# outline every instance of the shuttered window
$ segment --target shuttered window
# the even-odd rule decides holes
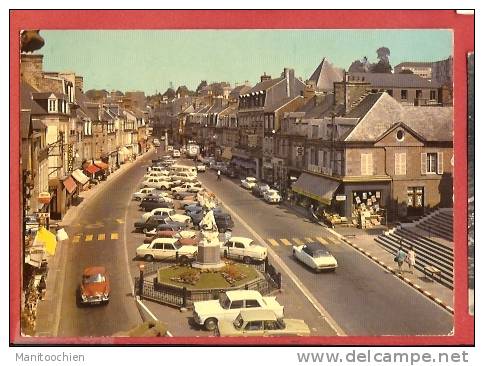
[[[370,153],[368,154],[361,154],[361,175],[365,176],[372,175],[373,175],[373,163],[372,154]]]
[[[395,153],[395,175],[406,175],[406,153]]]
[[[432,174],[443,174],[443,152],[433,153],[421,153],[421,175]]]

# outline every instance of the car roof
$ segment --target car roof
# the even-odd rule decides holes
[[[249,238],[243,237],[232,237],[231,236],[230,241],[235,241],[240,242],[245,244],[249,244],[254,241],[253,240]]]
[[[238,300],[242,300],[248,298],[261,298],[261,294],[257,291],[253,290],[235,290],[231,291],[227,291],[226,294],[228,298],[232,301]]]
[[[106,271],[105,267],[101,266],[95,266],[91,267],[86,267],[83,272],[83,275],[88,276],[90,276],[96,274],[105,274],[106,272]]]
[[[240,313],[241,313],[242,318],[246,321],[257,321],[270,320],[274,321],[278,320],[273,310],[263,309],[241,309]]]
[[[156,243],[169,243],[173,244],[177,242],[179,240],[176,238],[155,238],[151,243],[151,244]]]
[[[151,211],[154,212],[152,211],[158,212],[170,212],[174,210],[175,209],[170,208],[166,208],[160,207],[161,208],[156,208]]]
[[[309,243],[304,246],[306,247],[308,252],[313,253],[317,251],[323,250],[329,252],[329,251],[324,245],[317,243]]]

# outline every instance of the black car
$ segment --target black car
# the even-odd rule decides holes
[[[147,196],[143,198],[140,204],[140,208],[141,208],[145,211],[150,211],[156,208],[173,208],[173,203],[169,203],[164,201],[163,198],[158,197],[153,195],[149,196]]]
[[[191,206],[190,209],[186,209],[185,211],[187,216],[191,218],[194,225],[199,225],[204,216],[203,208],[195,206]],[[214,215],[214,217],[217,223],[217,216],[220,216],[225,215],[227,214],[220,209],[222,208],[217,207],[213,209]]]
[[[184,230],[188,227],[183,223],[175,221],[167,220],[165,222],[160,224],[156,227],[157,231],[179,231]]]
[[[228,230],[230,230],[234,227],[234,223],[230,214],[226,213],[220,213],[218,214],[214,213],[214,216],[217,227],[219,232],[223,233]]]
[[[135,222],[134,225],[136,231],[141,231],[145,233],[152,230],[156,228],[160,225],[165,224],[172,221],[168,219],[153,215],[153,216],[149,217],[148,220]]]

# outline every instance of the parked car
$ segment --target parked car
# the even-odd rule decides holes
[[[303,245],[297,246],[293,246],[293,254],[295,258],[314,270],[316,271],[331,270],[333,271],[337,268],[338,264],[336,259],[331,253],[324,245],[316,243],[309,243]]]
[[[217,325],[216,335],[226,337],[235,336],[239,337],[254,336],[310,336],[310,328],[303,320],[295,319],[287,319],[277,318],[276,314],[271,310],[259,309],[242,309],[237,317],[234,321],[224,320],[220,320]]]
[[[267,249],[263,246],[255,244],[253,240],[249,238],[241,237],[232,237],[221,246],[221,254],[226,258],[233,258],[243,260],[244,263],[249,264],[254,261],[262,261],[266,259],[267,255]]]
[[[174,151],[173,150],[173,146],[172,145],[168,145],[167,147],[167,151],[170,152]]]
[[[160,231],[164,231],[171,230],[179,232],[182,231],[186,231],[187,227],[186,224],[174,221],[166,220],[165,221],[160,223],[154,228],[152,230]]]
[[[230,214],[226,213],[222,213],[218,214],[214,213],[214,216],[215,220],[218,230],[220,233],[224,233],[228,230],[230,230],[234,227],[234,223]]]
[[[142,200],[148,194],[155,190],[155,188],[143,188],[133,194],[133,199],[138,200]]]
[[[199,225],[205,214],[204,213],[202,207],[193,205],[187,210],[186,208],[185,211],[186,213],[192,220],[193,225]],[[217,215],[219,216],[227,214],[221,210],[223,209],[217,207],[213,209],[214,215],[215,220],[217,221],[216,217]]]
[[[181,155],[179,150],[174,149],[172,152],[173,159],[174,158],[179,158]]]
[[[155,209],[163,208],[167,209],[171,209],[173,208],[173,204],[174,203],[165,201],[165,199],[161,197],[153,196],[147,196],[141,200],[139,207],[145,211],[151,211]]]
[[[183,192],[179,192],[173,193],[173,198],[179,200],[184,200],[188,198],[189,197],[193,197],[193,202],[196,198],[196,194],[192,192],[182,191]]]
[[[183,182],[197,182],[197,176],[188,172],[177,172],[171,176],[177,180],[181,180]]]
[[[257,181],[257,179],[253,177],[246,177],[245,179],[241,180],[241,186],[246,189],[250,190],[256,185]]]
[[[188,238],[195,239],[198,235],[196,231],[190,230],[179,230],[174,226],[173,226],[163,230],[157,230],[156,228],[150,231],[149,231],[145,234],[147,238],[151,238],[155,236],[159,237],[174,238]]]
[[[149,187],[153,188],[169,190],[172,187],[173,183],[167,180],[163,177],[154,177],[144,180],[142,183],[142,187],[146,188]]]
[[[197,172],[205,172],[206,170],[206,166],[202,163],[198,163],[196,166]]]
[[[258,291],[250,290],[234,290],[221,293],[218,300],[199,301],[194,303],[193,318],[196,323],[211,331],[215,330],[217,323],[223,320],[233,322],[237,317],[242,309],[265,309],[274,311],[276,317],[281,319],[284,315],[284,307],[277,302],[275,297],[265,296],[264,298]]]
[[[152,178],[156,178],[164,176],[168,176],[161,171],[157,171],[151,170],[146,174],[144,175],[143,180],[146,180]]]
[[[191,219],[189,216],[181,214],[177,214],[175,210],[171,208],[156,208],[142,215],[142,219],[146,221],[147,220],[152,216],[158,216],[171,219],[173,221],[184,223],[188,225],[191,223]]]
[[[263,197],[264,193],[271,188],[270,187],[268,184],[264,183],[258,183],[254,185],[252,189],[252,193],[257,197]]]
[[[265,192],[264,193],[263,197],[266,202],[271,203],[280,203],[282,199],[282,198],[277,190],[271,189],[270,189]]]
[[[79,292],[79,304],[108,304],[110,297],[110,284],[107,272],[105,267],[100,266],[86,267],[83,272]]]
[[[176,231],[174,236],[166,236],[163,234],[159,234],[161,235],[155,234],[154,236],[148,237],[148,236],[144,239],[143,243],[146,244],[152,243],[153,240],[161,238],[169,238],[178,239],[178,243],[181,245],[189,245],[194,246],[198,245],[199,241],[197,238],[180,238],[176,237]]]
[[[136,250],[137,257],[142,258],[147,261],[153,261],[154,259],[173,260],[178,259],[182,263],[186,263],[195,258],[198,248],[195,246],[184,246],[178,243],[178,239],[168,238],[159,238],[154,240],[149,244],[141,244]]]
[[[200,190],[202,189],[201,184],[198,182],[194,183],[185,183],[177,187],[175,187],[171,189],[172,193],[183,192],[183,191],[188,192],[190,191],[191,192],[196,193]],[[196,189],[196,191],[191,191],[189,190],[192,189]]]
[[[142,220],[135,222],[134,225],[136,231],[141,231],[145,233],[154,229],[162,230],[168,227],[176,228],[176,230],[180,230],[185,229],[187,225],[184,223],[176,222],[169,219],[154,215],[147,220],[146,221]]]

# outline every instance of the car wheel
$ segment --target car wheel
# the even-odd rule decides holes
[[[105,300],[103,303],[104,306],[105,304],[105,306],[109,304],[109,300]]]
[[[181,256],[179,259],[180,264],[183,265],[187,265],[189,261],[188,257],[184,256]]]
[[[216,329],[217,325],[217,319],[213,318],[208,318],[204,323],[205,329],[209,330],[207,331],[212,331]]]
[[[243,262],[246,264],[250,264],[252,261],[250,257],[246,256],[243,257]]]
[[[144,256],[144,259],[148,262],[152,262],[154,258],[152,255],[148,254]]]
[[[227,258],[228,258],[228,253],[225,249],[224,253],[224,257]]]

